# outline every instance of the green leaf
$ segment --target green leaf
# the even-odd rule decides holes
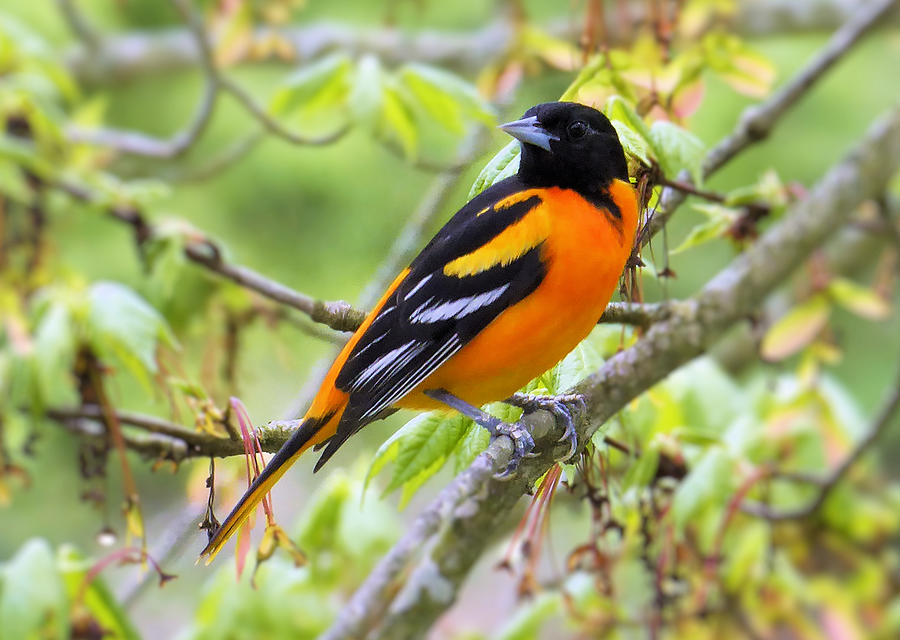
[[[385,86],[383,90],[380,119],[378,128],[379,134],[385,138],[397,140],[407,159],[414,157],[418,141],[418,135],[413,114],[405,102],[401,91],[397,87]]]
[[[622,97],[615,95],[608,100],[605,106],[604,113],[611,121],[618,121],[624,124],[638,136],[647,142],[652,144],[650,129],[641,117]]]
[[[341,53],[328,56],[306,66],[287,76],[271,98],[269,109],[274,115],[285,115],[330,109],[343,108],[350,93],[350,78],[353,67],[352,61],[346,54]]]
[[[398,77],[433,119],[450,131],[460,135],[464,133],[467,119],[475,119],[489,126],[495,124],[496,116],[492,107],[481,98],[474,86],[455,75],[441,69],[422,64],[410,63],[399,69]]]
[[[33,143],[0,133],[0,159],[10,160],[15,164],[23,167],[43,178],[52,177],[55,171],[53,164],[41,156]]]
[[[314,563],[316,554],[334,547],[335,541],[335,532],[340,521],[342,510],[352,494],[352,483],[348,475],[340,470],[331,474],[314,495],[309,505],[304,510],[302,519],[296,529],[296,533],[293,537],[298,541],[299,546],[310,553],[310,558]]]
[[[836,302],[849,311],[861,317],[872,320],[883,320],[891,315],[891,305],[874,291],[845,278],[837,277],[829,283],[827,290],[828,295]]]
[[[88,294],[89,306],[88,328],[90,345],[103,357],[112,357],[119,361],[139,380],[149,387],[149,377],[157,371],[156,350],[160,343],[175,347],[176,341],[162,316],[133,290],[121,284],[113,282],[98,282],[90,287]]]
[[[739,211],[721,205],[704,203],[694,205],[694,208],[707,216],[707,220],[693,227],[683,241],[670,254],[677,254],[704,244],[719,238],[736,222],[740,215]]]
[[[154,233],[144,246],[144,253],[149,273],[149,296],[151,300],[159,302],[171,299],[177,283],[182,279],[187,260],[184,254],[187,239],[186,234],[188,230],[186,226],[175,221],[171,221],[157,226]]]
[[[459,414],[436,411],[417,416],[403,427],[403,436],[400,438],[391,480],[384,492],[390,492],[415,479],[419,486],[426,479],[438,471],[466,433],[468,425],[467,419]],[[419,475],[426,470],[428,474],[424,479]]]
[[[371,55],[366,55],[360,60],[353,78],[351,91],[348,100],[351,113],[356,121],[374,130],[378,123],[384,97],[384,73],[377,58]]]
[[[122,606],[117,602],[110,589],[102,579],[95,577],[83,593],[82,604],[91,618],[115,640],[139,640],[140,636]],[[73,547],[65,546],[58,549],[57,562],[69,599],[73,600],[79,596],[91,563],[85,556]]]
[[[771,540],[771,531],[769,525],[763,522],[754,521],[744,525],[733,534],[734,540],[728,547],[724,556],[726,563],[724,569],[724,577],[726,586],[732,591],[737,591],[758,573],[764,570],[764,565]]]
[[[660,455],[658,450],[652,446],[643,451],[638,459],[630,464],[623,480],[623,489],[626,490],[633,487],[644,487],[648,486],[655,476],[657,471]]]
[[[364,480],[364,488],[368,488],[369,481],[376,476],[390,463],[396,460],[400,447],[400,440],[406,436],[407,430],[415,428],[412,420],[396,431],[380,446],[371,460],[370,465]]]
[[[749,48],[740,37],[718,31],[707,34],[702,41],[702,45],[708,66],[736,91],[754,98],[762,98],[768,94],[776,75],[774,66],[768,59]]]
[[[793,355],[812,342],[827,323],[831,309],[826,296],[822,295],[815,295],[803,303],[795,307],[772,325],[766,333],[761,343],[760,352],[763,358],[770,361],[778,361]]]
[[[665,174],[670,178],[674,178],[683,170],[687,170],[691,176],[695,185],[701,186],[703,181],[703,164],[705,157],[705,147],[701,140],[685,129],[670,122],[658,121],[651,126],[648,139],[659,163]]]
[[[478,175],[471,188],[467,197],[470,200],[489,187],[512,175],[519,169],[520,143],[516,140],[512,140],[498,152],[485,166]]]
[[[588,338],[580,343],[558,364],[539,378],[540,383],[548,394],[554,395],[564,393],[568,391],[601,366],[605,359]]]
[[[561,592],[545,591],[518,607],[512,617],[503,626],[496,636],[494,640],[537,640],[547,635],[541,633],[541,627],[551,617],[560,612],[562,604],[562,597]]]
[[[42,400],[51,398],[62,382],[70,379],[75,352],[75,337],[73,333],[71,313],[65,304],[57,301],[49,304],[47,309],[43,314],[35,332],[32,356],[38,391]]]
[[[616,130],[620,142],[626,154],[632,157],[648,168],[651,165],[648,142],[637,133],[626,123],[617,119],[610,122]]]
[[[687,523],[704,508],[713,504],[722,505],[733,490],[733,462],[724,448],[716,446],[706,450],[677,489],[673,500],[672,511],[675,525],[678,531],[683,531]]]
[[[50,545],[44,539],[32,539],[25,543],[16,554],[4,565],[0,574],[0,628],[5,638],[29,639],[33,638],[66,640],[69,636],[69,606],[64,587]]]
[[[454,450],[454,473],[458,474],[470,466],[477,456],[485,450],[490,445],[490,435],[488,430],[471,421],[466,432]]]

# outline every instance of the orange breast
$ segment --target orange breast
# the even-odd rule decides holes
[[[620,207],[622,215],[621,225],[611,216],[597,209],[573,191],[553,188],[536,214],[547,216],[551,232],[543,248],[548,271],[540,286],[527,298],[502,313],[458,353],[396,405],[411,408],[435,408],[441,406],[421,393],[424,389],[442,388],[476,406],[508,397],[527,383],[556,364],[590,333],[612,296],[632,247],[637,224],[637,203],[633,188],[627,183],[616,181],[611,187],[613,197]]]

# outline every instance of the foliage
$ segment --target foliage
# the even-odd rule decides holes
[[[155,79],[152,107],[136,86],[94,87],[36,26],[0,11],[0,501],[4,527],[30,538],[0,564],[0,635],[18,638],[137,638],[142,621],[104,581],[113,562],[153,567],[154,518],[165,481],[144,471],[190,464],[194,441],[257,446],[237,391],[258,416],[272,417],[325,346],[341,339],[312,324],[303,305],[284,301],[287,288],[241,266],[240,261],[326,298],[353,291],[375,263],[360,252],[424,236],[443,211],[427,212],[432,195],[407,228],[390,215],[420,190],[421,170],[452,167],[465,139],[486,140],[501,111],[557,96],[602,108],[617,130],[642,199],[644,220],[658,207],[664,188],[689,189],[695,216],[670,227],[675,248],[651,244],[640,256],[656,281],[630,273],[622,297],[633,302],[669,297],[669,258],[690,260],[701,276],[674,284],[691,293],[711,275],[707,254],[740,252],[805,194],[788,168],[738,171],[726,184],[709,180],[704,166],[709,148],[695,117],[711,100],[762,100],[775,82],[775,66],[726,26],[737,5],[729,0],[688,0],[666,21],[621,25],[621,44],[608,47],[586,13],[579,37],[560,36],[515,3],[509,39],[471,72],[443,64],[407,60],[376,39],[354,51],[345,43],[306,55],[287,27],[311,22],[321,8],[295,0],[177,3],[118,2],[82,10],[124,30],[195,22],[210,41],[214,75],[204,65],[190,86],[210,83],[218,92],[209,113],[166,140],[118,126],[164,130],[168,104],[182,104],[179,74]],[[868,436],[867,400],[836,367],[853,354],[845,335],[875,334],[895,315],[896,249],[890,249],[890,218],[868,215],[858,221],[877,230],[882,242],[868,257],[875,266],[847,273],[818,253],[776,305],[753,318],[760,351],[729,372],[707,355],[647,391],[594,434],[583,456],[545,474],[504,558],[523,596],[492,633],[465,611],[451,612],[445,636],[507,640],[547,637],[672,637],[896,637],[900,632],[900,594],[896,582],[900,487],[872,455],[861,460],[814,505],[832,471]],[[347,472],[337,458],[325,471],[297,523],[282,530],[269,509],[256,563],[238,576],[223,562],[198,595],[180,591],[193,620],[178,627],[180,638],[313,638],[328,628],[425,499],[449,474],[462,472],[489,444],[488,432],[460,415],[436,412],[414,416]],[[649,329],[602,324],[564,360],[523,389],[542,396],[566,393]],[[41,531],[17,511],[83,513],[75,487],[104,513],[101,532],[122,527],[141,543],[105,551],[77,551],[74,530]],[[180,503],[186,484],[193,515],[206,500],[232,504],[251,461],[217,465],[211,475],[204,459],[164,499]],[[468,198],[517,171],[520,144],[511,141],[483,161]],[[547,569],[540,552],[551,522],[562,567]],[[45,478],[67,478],[53,487],[58,504],[29,504]],[[521,410],[496,402],[485,409],[508,422],[519,419]],[[302,548],[309,563],[298,567],[283,549]],[[186,145],[171,155],[145,152],[182,140]],[[813,505],[803,518],[763,517]],[[191,175],[213,175],[212,185],[190,185]],[[250,546],[247,532],[237,555],[240,568]],[[150,412],[151,421],[127,421],[136,410]],[[448,16],[482,10],[447,5]],[[386,32],[408,45],[403,27]],[[389,3],[402,22],[405,3]],[[347,3],[366,17],[367,3]],[[107,471],[113,453],[121,469]],[[138,450],[152,465],[125,453]]]
[[[133,640],[139,637],[124,611],[105,584],[88,573],[92,571],[90,563],[80,552],[70,546],[61,547],[55,553],[44,539],[36,538],[26,543],[10,560],[0,566],[0,625],[5,637],[26,639],[39,638],[83,638],[94,637],[98,634],[120,640]]]
[[[236,581],[233,569],[227,565],[220,568],[210,581],[199,603],[194,623],[180,637],[185,639],[224,638],[315,638],[328,627],[343,605],[334,595],[356,587],[398,535],[390,507],[365,491],[358,472],[350,474],[340,470],[332,473],[312,497],[309,504],[292,530],[292,537],[309,555],[309,564],[297,569],[289,558],[276,555],[256,572],[246,572]],[[284,602],[291,602],[286,610]]]

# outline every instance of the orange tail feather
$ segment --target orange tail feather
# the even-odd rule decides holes
[[[247,519],[276,482],[280,479],[291,465],[308,449],[332,436],[342,411],[323,419],[306,418],[270,461],[244,494],[202,551],[200,557],[206,557],[206,564],[210,564],[221,549]]]

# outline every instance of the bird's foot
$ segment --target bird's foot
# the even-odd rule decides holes
[[[494,475],[498,479],[507,479],[514,475],[522,459],[535,456],[532,452],[535,445],[533,437],[525,425],[520,422],[509,423],[496,418],[481,424],[489,431],[492,440],[504,435],[510,438],[514,447],[508,463],[504,470]]]
[[[484,428],[490,433],[492,441],[501,436],[506,436],[510,438],[514,448],[506,468],[501,472],[495,475],[498,479],[506,479],[514,475],[522,459],[535,456],[532,452],[535,445],[533,438],[527,427],[520,422],[508,423],[473,406],[443,389],[430,389],[423,391],[425,395],[441,402],[465,415]]]
[[[560,442],[567,441],[570,447],[567,453],[556,461],[561,462],[569,460],[575,454],[578,444],[578,437],[575,425],[575,416],[586,409],[585,398],[580,394],[571,394],[552,396],[544,396],[520,393],[516,393],[504,402],[522,408],[526,414],[539,410],[544,410],[553,414],[557,421],[565,426],[565,431],[559,440]]]

